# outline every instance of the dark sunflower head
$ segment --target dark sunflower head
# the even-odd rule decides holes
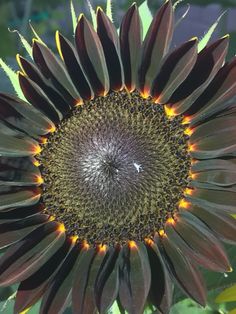
[[[55,36],[60,59],[39,39],[33,40],[32,62],[17,54],[19,66],[19,86],[22,98],[0,93],[1,140],[0,145],[0,247],[9,247],[0,260],[0,285],[20,284],[16,296],[15,313],[22,313],[42,298],[40,314],[62,313],[71,302],[74,313],[106,313],[116,300],[122,313],[141,314],[148,303],[165,313],[170,311],[173,281],[189,296],[202,305],[206,302],[205,286],[198,265],[219,272],[232,271],[220,240],[236,242],[236,225],[232,214],[236,212],[236,108],[234,103],[236,60],[225,63],[229,36],[223,37],[202,49],[195,37],[173,50],[169,50],[174,28],[174,11],[171,1],[166,1],[154,17],[143,41],[141,22],[137,5],[133,4],[122,19],[119,35],[110,18],[98,7],[96,14],[96,28],[81,14],[76,28],[74,45],[58,31]]]

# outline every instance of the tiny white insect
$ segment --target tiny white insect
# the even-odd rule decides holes
[[[133,164],[139,174],[141,171],[143,171],[142,166],[141,164],[138,164],[134,162]]]

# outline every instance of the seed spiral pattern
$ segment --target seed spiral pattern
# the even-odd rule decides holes
[[[92,243],[103,242],[107,243],[124,242],[129,239],[141,240],[162,228],[165,222],[177,209],[177,205],[187,184],[190,165],[190,158],[187,152],[187,137],[181,124],[181,116],[171,120],[166,116],[163,106],[154,105],[150,100],[141,98],[136,92],[130,95],[125,92],[112,93],[105,97],[99,97],[76,108],[69,117],[65,118],[56,132],[51,135],[40,157],[44,182],[43,200],[48,212],[64,223],[69,233],[76,234]]]

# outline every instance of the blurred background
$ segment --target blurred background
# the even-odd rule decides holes
[[[57,28],[66,36],[72,40],[72,26],[70,12],[70,0],[0,0],[0,57],[14,68],[16,67],[15,57],[16,53],[25,54],[17,34],[14,30],[17,30],[30,41],[33,35],[29,26],[29,20],[42,38],[53,50],[55,48],[54,35]],[[231,42],[229,56],[235,55],[236,51],[236,0],[183,0],[178,6],[176,12],[177,19],[182,16],[190,4],[189,12],[182,22],[177,27],[173,42],[173,45],[177,45],[182,42],[194,36],[202,37],[209,28],[224,11],[226,11],[222,18],[213,37],[223,36],[227,33],[231,33]],[[114,0],[113,4],[114,20],[117,26],[127,8],[133,3],[133,0]],[[87,2],[86,0],[74,0],[75,9],[77,14],[85,11],[89,17]],[[164,1],[164,0],[148,0],[149,6],[153,14]],[[7,79],[5,80],[1,74],[0,86],[0,90],[11,92],[11,87]],[[105,7],[105,0],[90,0],[94,8],[98,5]],[[141,4],[144,0],[137,0],[137,4]]]

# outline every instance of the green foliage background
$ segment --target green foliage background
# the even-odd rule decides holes
[[[52,47],[54,42],[54,34],[57,29],[63,29],[63,34],[72,39],[72,26],[70,14],[70,0],[0,0],[0,37],[1,41],[0,48],[0,56],[14,67],[15,63],[14,59],[17,52],[25,54],[24,50],[17,34],[11,31],[17,30],[31,42],[32,35],[28,23],[30,19],[41,38]],[[226,288],[236,283],[236,271],[228,274],[219,274],[203,271],[208,290],[208,305],[204,310],[194,302],[184,297],[180,291],[176,289],[174,296],[174,305],[170,314],[226,314],[236,307],[236,302],[216,304],[215,300],[216,296]],[[0,288],[0,313],[4,313],[9,314],[13,313],[14,300],[14,296],[17,286]],[[178,7],[184,6],[188,3],[201,6],[206,6],[212,4],[217,4],[221,6],[223,10],[236,7],[236,0],[184,0]],[[133,2],[133,0],[113,0],[114,22],[118,22],[126,10]],[[86,0],[74,0],[76,13],[85,12],[89,14]],[[233,266],[236,270],[236,248],[232,246],[227,246],[227,250]],[[0,71],[1,79],[0,87],[4,92],[12,90],[7,78],[3,81],[5,77]],[[235,55],[236,49],[236,25],[235,32],[231,34],[231,43],[229,57]],[[163,3],[163,0],[148,0],[149,9],[153,12]],[[220,34],[224,35],[227,12],[225,16],[217,27]],[[95,0],[91,1],[95,7],[99,4],[105,8],[105,0]],[[29,312],[29,314],[35,314],[39,312],[39,304],[36,304]],[[117,314],[118,311],[115,305],[111,312]],[[140,5],[144,0],[135,1]],[[67,309],[66,314],[71,314],[70,309]],[[146,313],[152,312],[149,308]],[[231,313],[236,314],[236,311]]]

